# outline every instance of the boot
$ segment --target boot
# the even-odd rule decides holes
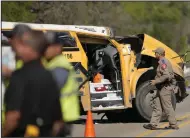
[[[171,125],[167,127],[164,128],[169,129],[173,129],[178,130],[180,128],[176,125],[177,126],[171,126]]]
[[[155,130],[156,130],[157,127],[154,125],[150,124],[146,124],[142,126],[146,129]]]

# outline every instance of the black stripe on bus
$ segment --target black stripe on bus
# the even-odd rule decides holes
[[[66,51],[79,51],[79,48],[75,47],[63,47],[63,52]]]
[[[82,66],[81,62],[71,62],[71,63],[76,71],[78,70],[76,69],[80,69],[80,70],[83,74],[88,76],[88,71]]]
[[[69,62],[73,65],[71,66],[74,66],[79,62]]]

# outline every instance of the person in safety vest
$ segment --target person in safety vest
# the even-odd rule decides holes
[[[62,53],[62,47],[65,46],[69,46],[74,44],[72,40],[71,42],[71,37],[68,37],[68,35],[50,32],[46,32],[45,35],[49,44],[47,49],[45,53],[45,57],[47,61],[48,62],[44,65],[50,70],[51,70],[61,92],[61,99],[60,97],[62,111],[63,117],[64,122],[67,124],[63,129],[61,136],[70,135],[72,125],[70,124],[74,121],[78,120],[80,115],[80,109],[79,98],[77,94],[78,88],[77,82],[75,78],[75,74],[73,66],[67,61]]]

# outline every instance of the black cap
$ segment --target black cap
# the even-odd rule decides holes
[[[59,41],[57,39],[57,34],[53,32],[46,32],[45,35],[47,41],[49,45],[54,44],[59,44]]]
[[[68,34],[70,33],[62,32],[46,32],[45,34],[46,40],[47,38],[48,45],[59,44],[63,46],[66,45],[72,45],[76,44],[74,38],[73,38]]]

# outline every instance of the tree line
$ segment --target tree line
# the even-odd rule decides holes
[[[89,25],[106,26],[111,27],[116,31],[116,35],[119,35],[128,36],[126,35],[145,33],[150,35],[161,41],[170,47],[178,53],[182,54],[188,49],[190,41],[190,2],[78,2],[50,1],[46,1],[14,2],[15,1],[10,2],[2,1],[2,21],[15,21],[37,23],[63,24],[68,25],[72,24],[77,25]]]

